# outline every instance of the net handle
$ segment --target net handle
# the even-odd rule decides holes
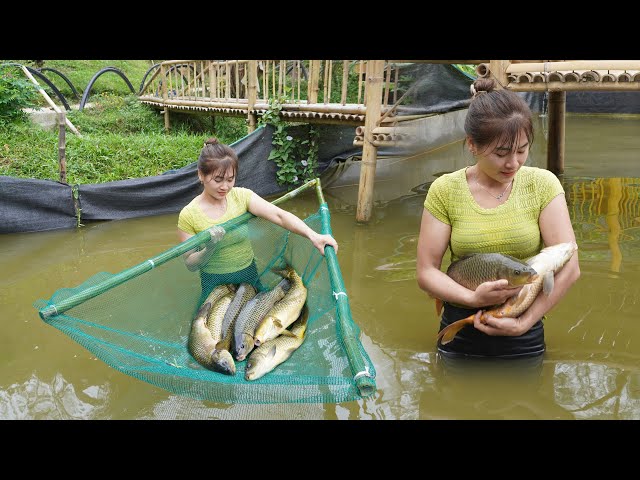
[[[375,377],[368,366],[374,367],[362,354],[361,344],[359,338],[359,330],[352,318],[348,296],[345,289],[341,272],[335,250],[332,245],[325,245],[325,254],[330,280],[336,305],[340,332],[356,385],[362,397],[371,396],[376,391]],[[322,193],[320,180],[316,178],[316,190],[320,207],[322,233],[332,235],[329,209]]]

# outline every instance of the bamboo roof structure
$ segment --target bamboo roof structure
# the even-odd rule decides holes
[[[499,80],[506,80],[505,88],[520,92],[531,91],[535,92],[554,91],[640,91],[640,60],[584,60],[580,61],[515,62],[511,62],[504,68],[504,72],[498,71],[491,72],[491,63],[481,63],[476,66],[476,72],[479,77],[486,77],[493,74]]]

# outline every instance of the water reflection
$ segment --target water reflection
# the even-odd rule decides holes
[[[109,385],[91,385],[78,392],[72,383],[66,381],[64,377],[58,373],[54,377],[50,383],[43,381],[34,374],[22,384],[14,384],[5,389],[0,390],[0,418],[12,420],[49,420],[90,419],[100,418],[106,412],[109,393]]]

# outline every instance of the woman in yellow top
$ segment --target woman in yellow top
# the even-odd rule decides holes
[[[238,167],[238,158],[234,150],[227,145],[219,143],[216,138],[211,138],[206,141],[198,159],[198,176],[204,190],[180,211],[178,222],[178,237],[181,242],[206,229],[211,229],[212,241],[199,250],[194,249],[184,254],[185,262],[190,271],[200,270],[203,299],[217,285],[224,283],[250,283],[259,288],[258,273],[246,224],[223,235],[225,239],[216,246],[216,242],[220,240],[222,229],[215,226],[242,215],[247,212],[270,221],[294,233],[308,238],[323,256],[325,245],[331,245],[337,253],[338,245],[335,239],[329,235],[317,233],[298,217],[270,203],[248,188],[234,186]],[[211,257],[215,250],[217,255]]]
[[[517,318],[497,318],[490,316],[485,324],[479,321],[484,307],[503,303],[523,287],[507,288],[507,280],[485,282],[472,291],[457,283],[441,271],[443,256],[449,248],[452,262],[469,253],[500,252],[522,259],[538,254],[542,247],[575,240],[562,185],[556,176],[546,169],[524,166],[534,137],[531,110],[516,92],[497,88],[493,78],[478,78],[471,86],[472,97],[465,121],[466,145],[476,161],[474,165],[441,176],[432,183],[425,199],[417,250],[417,280],[419,287],[431,296],[445,301],[439,330],[455,321],[475,313],[473,328],[463,328],[449,344],[437,346],[443,360],[461,358],[541,358],[545,348],[542,318],[565,294],[580,275],[577,252],[556,276],[554,289],[549,296],[539,295],[529,308]]]

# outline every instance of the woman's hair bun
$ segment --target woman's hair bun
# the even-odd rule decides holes
[[[219,143],[217,138],[215,137],[211,137],[205,141],[205,145],[214,145]]]

